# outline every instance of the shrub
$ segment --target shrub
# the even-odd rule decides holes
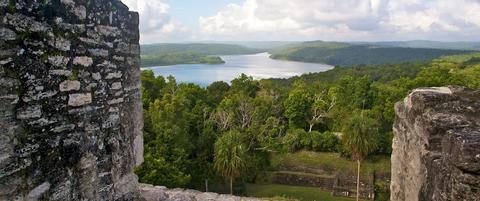
[[[390,200],[390,184],[387,182],[376,182],[375,185],[375,201],[386,201]]]
[[[326,131],[328,132],[321,133],[314,131],[311,132],[312,136],[312,150],[315,151],[326,151],[330,152],[337,151],[337,145],[340,143],[336,135],[332,132]]]
[[[305,133],[307,133],[302,129],[292,129],[288,130],[286,135],[284,136],[282,140],[284,148],[284,150],[285,150],[289,152],[294,152],[302,148],[303,148],[302,143],[306,143],[305,140],[303,140],[301,139],[305,137]]]

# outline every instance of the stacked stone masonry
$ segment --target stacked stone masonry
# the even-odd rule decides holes
[[[404,101],[396,104],[396,118],[394,126],[394,132],[392,162],[391,201],[471,201],[480,199],[480,92],[462,87],[440,87],[438,88],[423,88],[414,90]]]
[[[139,38],[138,25],[139,17],[137,13],[132,12],[118,0],[0,0],[0,200],[131,200],[140,198],[136,175],[132,169],[143,161],[142,114],[139,85]]]

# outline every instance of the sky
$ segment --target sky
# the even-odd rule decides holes
[[[145,44],[153,43],[205,41],[303,41],[314,40],[337,41],[388,41],[411,40],[464,41],[478,41],[480,37],[480,0],[121,0],[133,11],[140,12],[140,43]]]

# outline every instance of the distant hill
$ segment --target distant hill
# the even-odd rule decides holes
[[[141,45],[142,55],[157,55],[169,53],[173,53],[186,52],[199,54],[204,55],[226,55],[249,54],[263,52],[264,50],[249,48],[240,45],[226,44],[217,44],[195,43],[180,43],[176,44],[170,43],[164,43],[162,44]]]
[[[144,67],[159,66],[181,64],[219,64],[225,62],[218,56],[213,55],[226,55],[249,54],[263,52],[264,50],[249,48],[240,45],[222,44],[189,43],[191,44],[163,44],[141,45],[141,66]]]
[[[238,45],[250,48],[258,49],[269,50],[275,48],[281,47],[287,45],[299,43],[301,43],[302,42],[288,41],[225,41],[220,43],[231,44]]]
[[[412,41],[403,41],[381,42],[364,42],[352,43],[355,44],[365,44],[369,45],[390,46],[400,47],[415,48],[425,48],[442,49],[465,50],[480,50],[480,42],[463,41],[457,42],[442,42],[438,41],[418,40],[414,40]]]
[[[351,66],[364,64],[368,65],[387,64],[393,64],[407,62],[429,61],[442,56],[462,54],[470,53],[475,51],[469,50],[454,50],[423,48],[410,48],[379,45],[355,44],[336,42],[310,41],[302,43],[289,45],[271,50],[271,58],[306,62],[323,63],[338,66]]]

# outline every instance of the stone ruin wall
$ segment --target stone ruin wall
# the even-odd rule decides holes
[[[130,200],[138,197],[137,178],[132,169],[143,161],[143,140],[141,131],[143,125],[139,86],[139,32],[138,28],[139,16],[117,0],[0,0],[0,200]]]
[[[441,87],[439,88],[423,88],[415,90],[402,102],[396,104],[396,118],[394,126],[394,132],[392,162],[391,201],[467,201],[480,200],[480,92],[460,87]]]

